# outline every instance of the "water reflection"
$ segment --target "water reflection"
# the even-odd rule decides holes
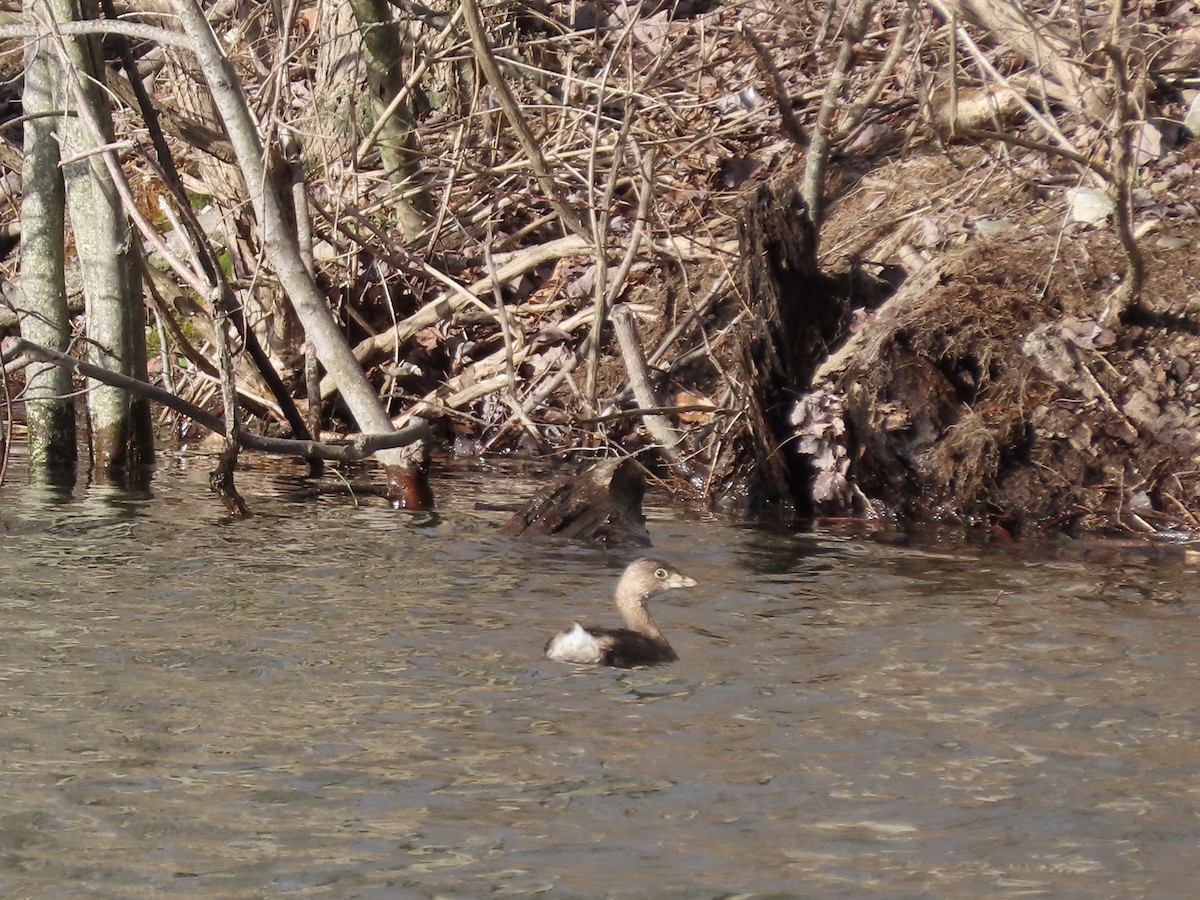
[[[450,473],[439,487],[440,515],[424,518],[337,496],[291,502],[292,475],[242,476],[256,518],[224,528],[203,467],[162,465],[149,502],[85,494],[65,503],[5,485],[0,560],[0,753],[6,772],[0,827],[0,891],[56,897],[81,884],[101,895],[259,896],[276,890],[364,897],[480,896],[488,893],[678,897],[1035,894],[1058,896],[1185,894],[1191,883],[1200,760],[1200,715],[1193,700],[1198,608],[1194,567],[1184,558],[1066,555],[1038,559],[980,549],[877,545],[867,540],[771,533],[652,510],[656,550],[702,582],[694,591],[660,598],[655,615],[683,659],[672,667],[626,671],[578,669],[540,659],[544,638],[573,619],[608,617],[611,586],[629,556],[554,544],[516,544],[495,535],[503,514],[475,508],[527,493],[532,485],[490,471]]]

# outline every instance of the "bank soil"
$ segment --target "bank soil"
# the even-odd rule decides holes
[[[822,271],[830,273],[858,268],[900,284],[878,308],[856,307],[844,341],[827,353],[791,409],[791,451],[809,465],[807,502],[817,514],[967,522],[1015,534],[1081,529],[1179,536],[1200,531],[1200,412],[1195,405],[1200,388],[1200,267],[1194,249],[1200,226],[1194,171],[1199,154],[1194,142],[1143,170],[1135,195],[1137,235],[1146,264],[1140,311],[1126,324],[1103,328],[1097,318],[1126,271],[1126,256],[1111,225],[1074,223],[1068,207],[1071,183],[1050,189],[1020,177],[1020,160],[1005,166],[976,148],[914,155],[872,168],[838,196],[823,233]]]

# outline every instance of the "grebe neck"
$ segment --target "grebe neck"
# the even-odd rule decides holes
[[[652,619],[645,605],[644,601],[640,598],[621,598],[618,603],[618,607],[626,625],[630,630],[643,634],[660,643],[666,643],[665,637]]]

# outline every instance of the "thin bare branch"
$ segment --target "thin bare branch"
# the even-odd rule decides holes
[[[30,360],[54,364],[176,410],[214,433],[224,436],[228,433],[222,419],[154,385],[113,372],[19,338],[9,338],[4,343],[4,355],[22,354]],[[348,462],[364,459],[377,452],[404,447],[429,437],[429,429],[425,420],[416,419],[403,429],[386,434],[358,435],[344,445],[333,445],[312,441],[300,441],[265,437],[242,430],[236,432],[237,443],[248,448],[265,452],[310,458]]]

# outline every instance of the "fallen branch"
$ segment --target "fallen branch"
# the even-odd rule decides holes
[[[1081,49],[1066,29],[1059,29],[1051,19],[1031,9],[1031,5],[1013,0],[931,0],[930,5],[948,21],[953,22],[961,40],[974,56],[978,49],[965,30],[963,21],[972,23],[997,40],[1001,48],[1009,48],[1034,65],[1040,75],[1044,92],[1057,102],[1070,106],[1087,118],[1098,121],[1105,117],[1108,105],[1103,83],[1088,75],[1086,65],[1080,65]],[[994,72],[990,64],[985,66],[981,65],[991,78]]]
[[[611,317],[628,375],[629,383],[638,406],[645,410],[662,407],[650,382],[650,374],[631,312],[626,305],[619,305],[613,308]],[[652,437],[660,444],[665,455],[671,463],[676,462],[674,448],[680,443],[680,436],[666,417],[660,414],[645,412],[642,418]]]
[[[195,44],[189,35],[141,23],[104,19],[90,19],[55,23],[54,30],[68,36],[97,34],[104,35],[120,35],[137,40],[144,40],[185,50],[194,50]],[[43,39],[53,34],[50,30],[35,23],[26,24],[0,25],[0,40],[19,39]]]
[[[1063,133],[1053,118],[1044,114],[1030,102],[1028,98],[1000,73],[959,21],[956,12],[960,12],[958,0],[929,0],[930,6],[948,21],[955,23],[955,35],[990,82],[998,85],[1010,92],[1023,112],[1056,144],[1075,157],[1083,156]],[[1081,97],[1082,91],[1075,91],[1072,96]],[[1001,29],[1001,33],[1007,33],[1006,29]],[[1007,13],[1012,14],[1012,10],[1008,8]],[[1038,35],[1030,35],[1036,39]]]
[[[468,286],[447,291],[388,330],[365,340],[355,346],[353,352],[361,364],[377,355],[390,352],[411,338],[418,332],[470,306],[480,305],[479,297],[492,291],[493,281],[504,284],[552,260],[590,251],[590,242],[577,236],[569,236],[545,243],[507,257],[499,256],[495,259],[497,266],[495,274],[491,274]],[[321,396],[324,400],[337,390],[336,383],[327,376],[321,381]]]
[[[651,411],[662,407],[650,382],[649,370],[629,308],[624,304],[614,307],[611,316],[626,367],[629,382],[637,404],[642,410],[642,420],[650,434],[659,445],[657,449],[662,458],[681,479],[696,487],[700,482],[679,453],[681,437],[669,420],[664,415]]]

